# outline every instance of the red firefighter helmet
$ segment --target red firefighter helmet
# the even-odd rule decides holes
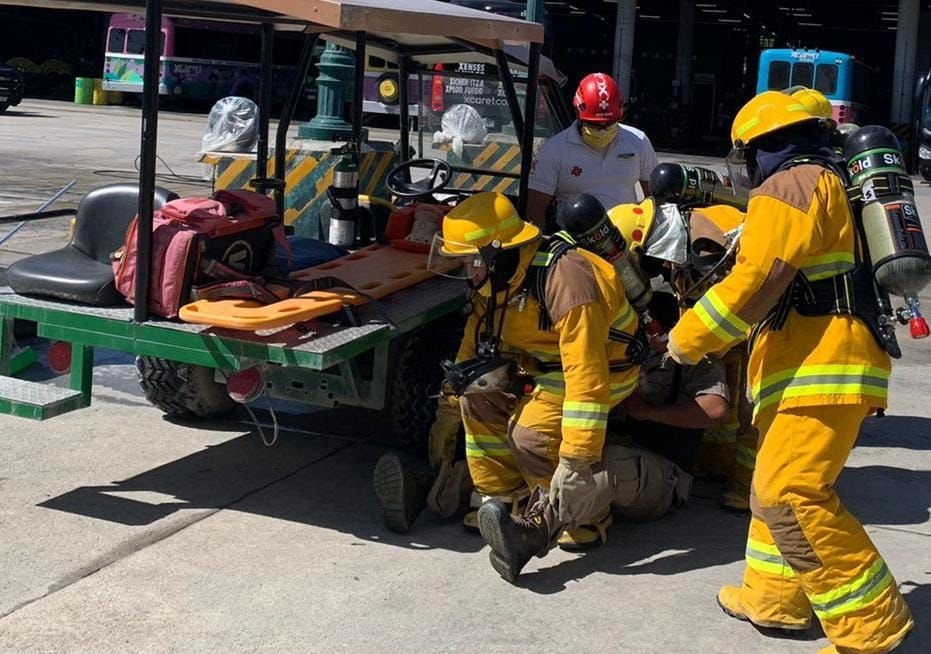
[[[575,93],[573,104],[577,111],[579,120],[589,122],[601,122],[606,123],[619,121],[622,117],[623,111],[622,105],[623,101],[616,83],[609,74],[599,73],[591,73],[582,79]]]

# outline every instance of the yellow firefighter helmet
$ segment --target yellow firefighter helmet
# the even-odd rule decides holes
[[[756,139],[772,132],[800,122],[818,119],[803,102],[791,95],[778,91],[765,91],[752,98],[740,109],[735,117],[731,131],[731,140],[735,148],[741,148]]]
[[[455,257],[477,253],[483,247],[494,243],[502,250],[516,248],[534,241],[540,237],[541,232],[537,227],[521,219],[511,201],[503,194],[495,192],[483,192],[475,194],[461,202],[446,214],[442,223],[442,244],[440,248],[440,254]]]

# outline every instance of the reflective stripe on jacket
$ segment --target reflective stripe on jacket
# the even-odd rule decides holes
[[[687,361],[696,361],[709,352],[723,352],[747,336],[751,326],[764,319],[789,287],[799,270],[811,279],[821,279],[854,267],[855,227],[843,184],[837,175],[818,165],[805,164],[775,173],[752,193],[736,262],[727,277],[713,287],[682,318],[670,335],[670,349]],[[891,360],[877,345],[865,323],[849,315],[804,317],[792,309],[782,330],[774,331],[764,325],[753,344],[748,371],[755,412],[813,405],[862,404],[885,408]]]
[[[638,326],[638,320],[627,300],[621,283],[613,267],[598,256],[582,250],[572,250],[556,260],[546,282],[545,301],[554,327],[548,330],[539,329],[540,303],[530,294],[518,296],[516,290],[511,292],[501,335],[501,348],[504,355],[514,357],[523,369],[534,376],[538,387],[564,398],[560,455],[577,460],[599,461],[604,442],[609,410],[636,388],[639,366],[620,372],[609,372],[607,363],[627,360],[626,344],[609,339],[609,330],[616,329],[633,336]],[[475,309],[469,319],[457,359],[461,361],[475,356],[475,336],[487,306],[487,299],[476,294]],[[520,289],[537,248],[533,245],[522,252],[518,271],[509,283],[512,289]],[[561,362],[561,370],[543,374],[537,369],[538,362]],[[502,292],[498,297],[499,304],[506,301]]]

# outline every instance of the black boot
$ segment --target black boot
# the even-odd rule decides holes
[[[382,515],[385,526],[391,531],[402,534],[409,531],[417,517],[425,507],[428,494],[434,480],[434,475],[414,462],[403,459],[401,455],[394,453],[388,453],[381,456],[376,464],[373,475],[374,488],[382,506]]]
[[[492,566],[506,580],[513,583],[526,563],[535,555],[541,555],[546,552],[550,538],[549,529],[542,514],[537,513],[526,516],[515,516],[510,514],[510,507],[498,501],[494,500],[482,505],[478,512],[479,529],[484,540],[491,548],[489,556]]]

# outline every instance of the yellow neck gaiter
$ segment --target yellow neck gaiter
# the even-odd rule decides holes
[[[613,142],[618,132],[618,125],[615,123],[604,129],[594,129],[588,125],[582,125],[580,132],[583,142],[587,145],[597,150],[603,149]]]

